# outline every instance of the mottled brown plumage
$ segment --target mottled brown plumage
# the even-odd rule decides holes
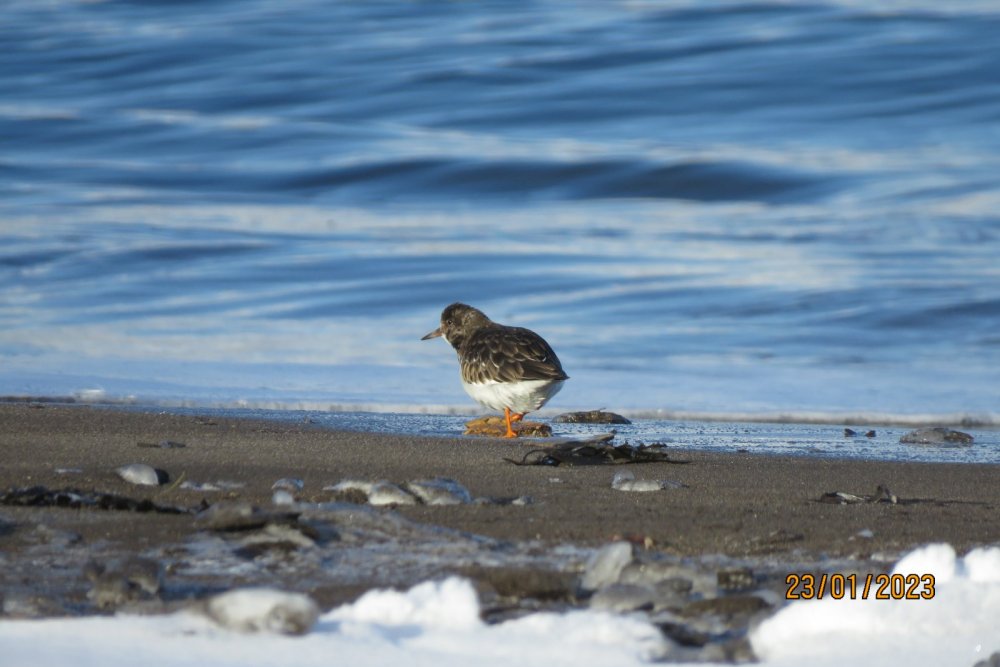
[[[422,340],[442,336],[454,347],[458,355],[463,386],[468,394],[486,407],[504,411],[508,422],[508,437],[515,436],[509,422],[519,420],[526,412],[537,410],[557,392],[568,377],[555,353],[545,340],[531,330],[495,323],[479,310],[462,303],[454,303],[445,308],[441,316],[441,327],[425,335]]]

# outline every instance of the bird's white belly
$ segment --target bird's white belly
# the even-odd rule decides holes
[[[560,390],[563,384],[562,380],[528,380],[517,382],[492,382],[477,384],[463,382],[463,387],[470,396],[484,407],[498,411],[508,408],[517,413],[524,413],[534,411],[540,408]]]

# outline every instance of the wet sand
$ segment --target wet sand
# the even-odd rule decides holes
[[[454,573],[471,578],[479,589],[484,619],[496,621],[541,609],[569,609],[592,604],[617,582],[637,582],[657,596],[613,603],[620,612],[652,604],[664,632],[681,646],[684,659],[740,661],[752,656],[745,638],[751,623],[783,605],[789,572],[875,572],[887,570],[901,553],[928,542],[948,542],[960,552],[1000,541],[1000,465],[901,463],[670,450],[672,463],[548,467],[511,465],[545,441],[511,441],[470,437],[438,438],[333,431],[318,425],[76,406],[0,404],[0,619],[120,612],[157,613],[188,606],[232,587],[267,585],[307,593],[326,609],[351,601],[370,588],[404,588]],[[379,507],[351,504],[324,487],[346,479],[408,481],[437,477],[453,478],[484,502],[460,505]],[[12,504],[13,490],[28,487],[117,495],[133,505],[146,500],[179,513]],[[594,549],[623,539],[635,544],[629,566],[592,596],[583,584]],[[162,486],[136,486],[117,477],[116,467],[139,462],[167,471],[171,481]],[[267,519],[252,526],[209,526],[204,516],[228,505],[263,513]],[[639,480],[672,480],[678,487],[643,493],[612,489],[612,476],[628,468]],[[828,491],[872,496],[879,485],[889,488],[899,502],[820,503]],[[272,485],[281,478],[302,479],[295,506],[274,506]],[[184,483],[238,485],[223,491],[186,489]],[[734,567],[743,582],[735,592],[726,584]],[[152,571],[158,590],[143,588]],[[150,447],[168,440],[184,447]]]
[[[331,431],[308,423],[294,424],[74,406],[0,404],[0,491],[38,485],[108,492],[188,508],[225,499],[246,500],[263,507],[270,506],[273,482],[281,478],[302,478],[301,502],[326,502],[332,497],[323,487],[347,478],[401,482],[428,477],[455,478],[475,496],[502,499],[530,496],[529,505],[489,504],[401,507],[376,511],[512,543],[536,541],[536,552],[567,544],[594,548],[622,536],[669,555],[699,557],[714,554],[794,563],[828,558],[887,559],[927,542],[950,542],[959,552],[1000,541],[1000,465],[982,465],[881,462],[671,450],[671,457],[688,463],[655,463],[625,466],[640,479],[670,479],[685,485],[647,494],[611,489],[612,475],[624,466],[518,467],[503,459],[520,458],[539,442],[465,438],[435,438]],[[182,542],[194,531],[192,515],[0,506],[1,585],[20,575],[19,586],[30,585],[18,563],[38,541],[31,531],[43,523],[48,532],[71,531],[77,544],[113,545],[118,553],[148,554],[153,547]],[[222,492],[187,490],[175,484],[149,488],[127,484],[113,472],[116,467],[138,461],[166,470],[175,482],[237,482],[245,486]],[[860,495],[874,494],[877,485],[887,486],[900,502],[837,505],[818,502],[823,493],[839,491]],[[183,442],[180,448],[149,448],[138,443]],[[454,571],[466,571],[469,562],[462,562]],[[366,588],[362,580],[352,590]]]

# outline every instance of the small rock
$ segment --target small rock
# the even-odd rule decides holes
[[[373,482],[362,480],[346,479],[333,485],[324,486],[323,490],[341,493],[356,491],[360,492],[367,496],[371,493],[372,488],[374,484]]]
[[[134,463],[118,467],[115,472],[124,480],[132,484],[139,485],[157,486],[169,482],[169,475],[164,471],[143,463]]]
[[[732,595],[728,596],[693,601],[686,605],[681,612],[681,616],[690,617],[712,615],[728,618],[741,615],[750,615],[762,610],[769,608],[769,604],[760,597],[752,595]]]
[[[99,609],[114,609],[128,602],[138,599],[139,591],[138,587],[131,584],[117,572],[106,572],[95,577],[91,588],[86,595]]]
[[[270,523],[289,523],[294,521],[298,515],[293,512],[269,512],[244,501],[223,501],[214,504],[198,513],[195,519],[200,528],[224,532],[248,530],[260,528]]]
[[[205,611],[210,618],[223,627],[240,632],[264,632],[293,635],[303,635],[309,632],[319,618],[319,609],[316,603],[307,595],[282,591],[271,588],[247,588],[230,591],[210,598],[205,605]]]
[[[240,555],[253,557],[265,551],[274,550],[294,551],[300,549],[308,549],[316,546],[316,541],[302,530],[312,531],[306,526],[268,525],[260,531],[251,531],[241,542],[241,546],[237,551]]]
[[[720,590],[728,592],[736,592],[748,590],[755,586],[755,578],[752,570],[747,567],[735,567],[731,568],[727,568],[717,571],[717,584]]]
[[[304,489],[304,484],[303,480],[296,478],[283,478],[276,481],[272,486],[272,490],[282,490],[292,492],[300,491]]]
[[[368,495],[368,503],[374,506],[397,505],[413,505],[417,504],[417,498],[397,485],[387,481],[383,480],[374,483]]]
[[[855,437],[857,434],[854,430],[849,428],[845,428],[844,431],[844,437]]]
[[[593,591],[617,582],[623,570],[633,560],[633,545],[625,541],[619,541],[604,546],[594,553],[588,560],[581,582],[581,586],[584,590]]]
[[[560,423],[579,423],[602,424],[631,424],[632,422],[626,418],[618,414],[601,410],[593,410],[589,411],[584,411],[565,413],[557,416],[553,418],[553,422]]]
[[[34,592],[4,590],[2,597],[2,606],[0,606],[0,615],[10,618],[40,618],[66,615],[71,612],[56,600]]]
[[[942,427],[934,427],[918,429],[905,434],[900,439],[900,443],[911,444],[929,444],[961,446],[973,444],[974,438],[970,434]]]
[[[289,506],[295,504],[296,500],[293,494],[287,490],[279,489],[272,494],[272,504],[280,506]]]
[[[870,438],[875,438],[877,434],[875,430],[870,430],[865,433],[865,437]]]
[[[246,484],[239,482],[233,482],[222,480],[211,482],[198,483],[190,480],[186,480],[178,487],[185,490],[191,490],[201,492],[216,492],[236,489],[244,487]]]
[[[976,662],[972,667],[1000,667],[1000,651],[992,653],[988,658]]]
[[[469,491],[455,480],[446,478],[435,478],[423,480],[417,480],[409,482],[405,485],[407,490],[425,504],[430,505],[449,505],[468,504],[472,502],[472,497]]]
[[[866,528],[861,530],[856,533],[856,536],[863,539],[872,539],[874,536],[874,532],[870,529]]]
[[[669,488],[684,488],[683,484],[673,480],[636,480],[633,472],[625,470],[620,470],[614,476],[611,485],[614,489],[622,491],[641,492],[646,492],[657,491]]]
[[[81,535],[75,532],[53,528],[44,524],[39,524],[26,536],[29,541],[56,547],[61,548],[65,548],[83,541]]]
[[[598,590],[589,601],[592,609],[621,613],[626,613],[639,610],[649,610],[653,608],[656,593],[651,587],[634,584],[613,583]]]

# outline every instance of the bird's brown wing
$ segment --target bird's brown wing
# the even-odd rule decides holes
[[[462,378],[466,383],[513,382],[525,380],[564,380],[568,378],[557,356],[547,342],[535,333],[525,328],[495,326],[480,329],[464,344],[461,352],[465,362],[462,367]]]

